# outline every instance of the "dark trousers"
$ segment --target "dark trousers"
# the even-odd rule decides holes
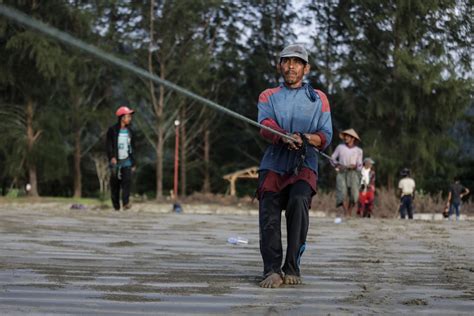
[[[400,215],[402,219],[405,219],[406,215],[406,213],[408,213],[408,217],[409,219],[413,219],[413,199],[411,195],[405,195],[401,198],[400,211]]]
[[[309,216],[308,212],[311,202],[313,193],[309,184],[304,181],[297,181],[297,182],[284,188],[281,192],[264,192],[260,198],[259,209],[260,243],[260,249],[264,265],[264,276],[274,273],[281,273],[282,271],[286,274],[300,276],[300,260],[305,248],[306,239],[309,226]],[[281,234],[281,214],[283,209],[286,210],[285,214],[287,225],[287,249],[285,262],[282,269],[281,267],[283,256]]]
[[[123,167],[119,168],[115,168],[111,174],[110,184],[111,188],[111,198],[113,206],[115,210],[120,210],[120,190],[122,190],[122,201],[123,205],[127,205],[129,203],[129,199],[131,182],[131,167]]]
[[[357,214],[365,218],[371,218],[372,213],[374,208],[374,203],[373,201],[366,203],[364,203],[358,202],[358,209]]]
[[[456,217],[459,218],[460,216],[460,209],[461,203],[452,202],[450,205],[449,212],[449,217],[451,217],[455,211],[456,214]]]

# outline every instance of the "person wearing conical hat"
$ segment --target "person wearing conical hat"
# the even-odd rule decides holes
[[[360,181],[360,171],[362,167],[362,162],[363,152],[361,148],[356,145],[362,140],[353,128],[342,131],[339,135],[343,142],[344,143],[338,145],[332,155],[332,162],[335,166],[337,172],[336,181],[336,207],[343,206],[345,216],[351,216],[352,212],[352,207],[358,202]]]

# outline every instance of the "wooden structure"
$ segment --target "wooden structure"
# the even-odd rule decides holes
[[[230,195],[235,197],[236,193],[236,181],[239,179],[257,179],[258,177],[258,167],[254,166],[255,167],[252,167],[237,171],[223,176],[225,180],[229,181],[230,185]]]

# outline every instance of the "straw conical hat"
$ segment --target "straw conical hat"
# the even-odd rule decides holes
[[[340,132],[339,136],[342,140],[343,139],[343,135],[346,134],[353,137],[359,141],[361,141],[360,137],[358,135],[355,131],[355,130],[351,128],[352,129],[343,130],[345,131]]]

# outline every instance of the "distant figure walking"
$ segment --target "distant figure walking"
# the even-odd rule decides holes
[[[400,207],[399,211],[400,213],[401,219],[405,219],[407,213],[408,215],[408,219],[413,219],[413,201],[415,197],[415,189],[416,185],[414,180],[410,176],[410,171],[408,168],[404,168],[401,172],[402,179],[400,180],[398,185],[400,200]]]
[[[361,183],[359,197],[357,214],[362,217],[366,217],[371,218],[374,206],[375,188],[375,172],[372,167],[376,163],[370,158],[368,157],[363,160],[364,165],[361,171]]]
[[[345,216],[352,216],[352,207],[357,203],[359,198],[360,176],[360,171],[362,167],[363,150],[356,145],[360,142],[360,138],[354,129],[349,129],[340,133],[339,136],[343,141],[344,143],[338,145],[332,155],[332,162],[335,166],[337,174],[336,179],[336,207],[343,206]]]
[[[116,211],[120,211],[120,189],[122,192],[122,199],[123,209],[129,209],[131,206],[129,200],[132,172],[135,168],[135,160],[133,155],[134,151],[134,140],[132,131],[130,127],[134,111],[125,106],[121,106],[115,113],[118,118],[118,123],[110,127],[107,132],[106,147],[111,173],[110,186],[111,184],[111,198],[113,206]]]
[[[456,220],[459,220],[462,200],[462,198],[470,193],[469,189],[465,187],[461,184],[458,175],[454,179],[454,183],[451,184],[449,189],[447,207],[449,207],[449,212],[448,216],[450,220],[454,212],[456,213]]]

